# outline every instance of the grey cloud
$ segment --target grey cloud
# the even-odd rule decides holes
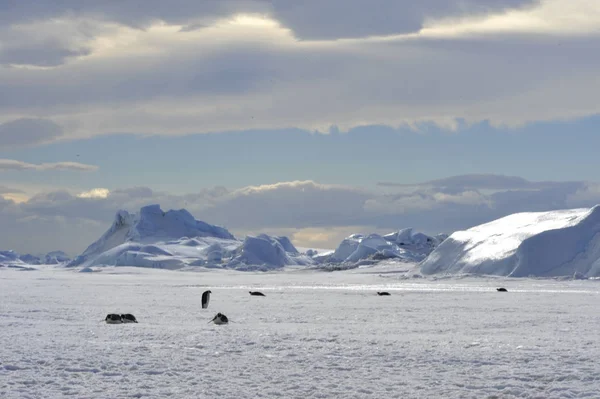
[[[70,57],[88,55],[91,51],[87,49],[72,50],[52,40],[47,40],[37,43],[26,43],[23,45],[14,45],[10,47],[6,46],[0,49],[0,64],[9,65],[30,65],[48,67],[56,66],[62,64]]]
[[[59,1],[42,0],[34,2],[14,2],[9,9],[1,14],[0,22],[9,23],[30,22],[42,19],[61,17],[67,15],[92,16],[109,21],[114,21],[140,29],[157,20],[162,20],[168,23],[198,26],[198,20],[207,23],[239,13],[248,13],[269,14],[291,29],[302,39],[332,39],[346,37],[356,37],[414,32],[420,28],[426,18],[472,14],[481,14],[535,4],[535,0],[422,0],[417,2],[410,0],[330,0],[326,2],[315,0],[305,0],[301,2],[292,2],[285,0],[242,0],[208,1],[175,0],[168,2],[157,0],[129,0],[118,4],[108,1],[63,0]]]
[[[154,195],[154,191],[147,187],[131,187],[133,188],[118,189],[113,191],[110,195],[114,196],[118,196],[122,195],[133,198],[150,198]]]
[[[220,223],[238,228],[250,228],[261,225],[268,227],[300,227],[329,226],[343,224],[354,224],[354,219],[363,213],[363,203],[372,195],[359,189],[347,187],[322,185],[310,181],[285,183],[255,188],[235,190],[222,196],[209,207],[198,211],[199,216],[221,221]]]
[[[292,2],[285,0],[272,0],[274,17],[293,30],[297,36],[303,39],[322,39],[355,38],[370,36],[381,36],[415,32],[422,28],[424,21],[429,18],[436,18],[452,16],[476,14],[483,14],[500,11],[511,8],[528,6],[534,4],[535,0],[507,0],[503,1],[489,0],[422,0],[418,1],[406,0],[347,0],[335,1],[307,0],[300,2]]]
[[[177,0],[170,2],[155,0],[142,1],[130,0],[117,6],[111,2],[101,2],[68,0],[53,2],[43,0],[35,3],[17,2],[0,15],[0,23],[4,22],[0,35],[3,45],[0,49],[0,63],[21,65],[52,66],[62,65],[69,57],[86,55],[90,53],[91,40],[102,30],[102,25],[116,23],[142,30],[159,20],[171,24],[183,24],[182,32],[208,27],[217,20],[245,13],[268,15],[278,20],[301,40],[323,40],[397,34],[419,31],[427,18],[446,16],[479,14],[532,4],[534,0],[424,0],[419,2],[387,0],[377,0],[377,6],[366,0],[342,0],[323,2],[315,0],[305,1],[300,4],[288,1],[256,0],[203,1]],[[70,24],[62,20],[71,20]]]
[[[75,171],[95,171],[99,168],[97,166],[73,162],[59,162],[35,164],[14,160],[8,159],[0,159],[0,171],[25,171],[29,170],[38,171],[43,171],[60,170],[64,171],[68,170]]]
[[[15,194],[24,193],[24,191],[19,189],[9,187],[1,185],[0,186],[0,195],[3,194]]]
[[[421,187],[428,186],[436,188],[438,190],[446,189],[455,190],[478,189],[501,190],[538,189],[546,187],[552,187],[563,183],[549,182],[532,182],[520,177],[489,174],[471,174],[467,175],[462,175],[439,179],[416,184],[406,184],[390,182],[381,182],[377,183],[378,186],[387,187]]]
[[[39,144],[47,142],[57,138],[63,135],[63,129],[55,123],[46,119],[22,118],[0,124],[0,148],[7,147],[13,147]]]
[[[211,21],[215,19],[223,18],[235,13],[264,12],[268,10],[268,2],[243,0],[208,1],[173,0],[168,2],[160,0],[129,0],[122,2],[86,0],[41,0],[33,2],[14,1],[8,9],[1,14],[0,22],[8,23],[29,22],[72,15],[93,17],[109,21],[114,21],[134,27],[141,28],[154,21],[161,20],[171,23],[184,24],[198,19]]]
[[[464,43],[445,40],[443,48],[437,48],[429,41],[326,47],[290,47],[285,50],[255,42],[246,43],[244,50],[235,45],[216,49],[203,42],[196,43],[193,49],[176,45],[166,51],[164,58],[154,60],[152,69],[142,67],[148,62],[142,56],[92,64],[87,69],[74,65],[67,69],[39,70],[9,70],[0,77],[0,110],[30,112],[62,113],[60,117],[77,131],[68,133],[77,137],[118,132],[164,134],[235,130],[251,127],[276,128],[295,126],[308,129],[339,123],[344,129],[358,124],[373,123],[394,125],[421,119],[446,120],[459,117],[475,120],[489,119],[493,122],[522,123],[528,121],[592,112],[597,105],[595,85],[600,57],[586,45],[575,46],[584,39],[571,39],[570,44],[559,48],[554,44],[508,37],[505,41]],[[578,63],[584,65],[575,77],[569,72]],[[525,59],[527,63],[514,63],[513,59]],[[481,51],[493,52],[482,58]]]

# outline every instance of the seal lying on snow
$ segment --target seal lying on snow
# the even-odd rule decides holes
[[[121,315],[117,314],[108,314],[105,319],[105,322],[108,324],[120,324],[122,323],[122,319]]]
[[[121,319],[123,323],[138,323],[138,322],[133,314],[121,314]]]
[[[211,321],[218,325],[228,324],[229,320],[228,319],[225,315],[221,313],[217,313]]]
[[[105,319],[106,324],[112,324],[133,323],[139,323],[133,314],[108,314]]]

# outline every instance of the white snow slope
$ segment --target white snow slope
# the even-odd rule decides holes
[[[217,270],[198,273],[177,273],[166,270],[106,267],[95,273],[78,273],[72,269],[27,271],[0,268],[0,399],[42,399],[75,398],[100,399],[143,398],[147,399],[352,398],[482,398],[545,398],[597,398],[600,391],[600,345],[597,338],[600,325],[597,307],[600,291],[597,281],[564,281],[492,278],[435,281],[413,280],[409,282],[379,277],[373,268],[331,273],[301,270],[292,272],[260,273]],[[139,324],[107,325],[102,321],[108,312],[134,313]],[[222,327],[207,323],[218,311],[227,315],[232,322]],[[201,293],[208,288],[212,291],[209,309],[200,308]],[[250,289],[263,291],[267,297],[250,297]],[[387,290],[393,295],[379,298],[374,292]],[[509,293],[496,293],[495,286],[507,286]]]
[[[130,214],[123,210],[118,212],[112,225],[102,237],[91,245],[79,256],[66,266],[72,267],[115,266],[131,266],[172,269],[178,269],[200,266],[214,268],[258,269],[267,270],[288,265],[313,265],[312,259],[298,252],[287,237],[272,237],[264,234],[257,237],[247,237],[243,242],[237,239],[224,228],[208,224],[197,220],[186,210],[171,210],[167,212],[162,211],[159,205],[151,205],[142,208],[138,214]]]
[[[577,275],[587,277],[600,277],[600,205],[589,209],[577,209],[542,212],[518,213],[463,231],[455,232],[431,253],[421,264],[421,273],[426,274],[446,273],[455,274],[481,274],[517,277],[532,276],[544,277]]]

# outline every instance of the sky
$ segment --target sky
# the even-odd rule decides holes
[[[60,248],[73,256],[80,253],[107,229],[118,209],[136,212],[141,206],[158,203],[165,209],[188,209],[196,218],[226,227],[237,236],[264,233],[288,235],[298,247],[332,248],[351,233],[390,232],[407,226],[431,234],[465,229],[514,212],[594,206],[600,202],[600,133],[600,2],[594,0],[309,0],[298,2],[279,0],[236,0],[216,2],[139,0],[111,1],[71,0],[27,2],[0,0],[0,248],[39,254]]]

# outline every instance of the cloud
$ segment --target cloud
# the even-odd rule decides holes
[[[37,171],[49,171],[53,170],[66,171],[68,170],[73,171],[82,171],[86,172],[99,170],[97,166],[73,162],[59,162],[35,164],[9,159],[0,159],[0,172],[5,171],[26,171],[30,170]]]
[[[501,12],[511,8],[529,6],[535,3],[531,0],[506,0],[502,1],[488,0],[424,0],[418,1],[378,0],[375,4],[363,0],[331,1],[324,3],[318,0],[310,0],[298,3],[279,0],[273,2],[272,16],[291,29],[301,38],[307,40],[314,40],[384,36],[418,32],[427,20],[443,17],[468,15],[473,14],[483,16],[492,13]]]
[[[78,194],[77,195],[78,198],[107,198],[110,193],[109,189],[103,188],[95,188],[88,191],[85,191]]]
[[[600,8],[596,2],[585,0],[564,1],[560,0],[541,0],[537,5],[504,10],[503,12],[484,15],[453,17],[447,17],[441,20],[434,21],[423,28],[420,34],[437,37],[454,37],[473,36],[479,34],[517,33],[535,33],[565,35],[598,34],[598,28],[600,24]]]
[[[63,132],[62,128],[58,125],[51,121],[46,119],[21,118],[0,124],[0,147],[13,147],[37,144],[48,142],[62,136]]]
[[[136,213],[142,206],[157,203],[165,209],[188,209],[197,219],[227,227],[238,236],[263,232],[291,236],[297,245],[330,248],[343,237],[352,233],[387,232],[409,227],[432,234],[468,228],[513,213],[527,211],[543,211],[576,207],[590,207],[600,202],[600,187],[598,183],[584,182],[530,182],[515,179],[526,187],[522,189],[495,189],[488,193],[473,188],[461,189],[457,186],[432,187],[428,182],[397,194],[385,194],[347,186],[319,184],[311,181],[284,182],[276,184],[246,187],[234,190],[218,187],[184,195],[174,195],[144,187],[124,188],[108,192],[100,189],[89,190],[85,196],[64,190],[42,192],[21,203],[0,198],[0,234],[7,239],[1,244],[22,252],[45,251],[58,248],[77,255],[108,228],[117,210],[123,209]],[[477,185],[485,187],[497,187],[504,177],[491,175],[486,179],[480,176]],[[461,183],[474,181],[472,176],[459,176],[446,180]]]
[[[0,185],[0,195],[5,194],[20,194],[24,193],[24,191],[19,189],[13,188],[8,187]]]
[[[387,187],[433,187],[437,189],[455,190],[476,189],[501,190],[518,189],[516,190],[537,189],[547,186],[551,186],[557,184],[554,182],[531,182],[523,178],[515,176],[509,176],[489,174],[468,174],[429,181],[416,184],[409,184],[389,182],[381,182],[377,183],[378,186]]]
[[[72,57],[88,55],[90,50],[88,44],[90,38],[94,33],[98,33],[97,29],[91,28],[98,25],[82,20],[71,24],[71,20],[58,18],[41,21],[29,24],[5,24],[0,27],[0,36],[3,40],[0,50],[0,65],[10,66],[15,65],[25,65],[43,67],[50,67],[63,64],[68,58]]]
[[[426,211],[449,206],[490,206],[490,202],[487,196],[475,190],[462,191],[451,194],[433,189],[426,189],[422,190],[417,190],[408,194],[390,195],[379,196],[366,201],[365,206],[365,210],[377,214],[389,214],[398,215],[410,213],[417,211]]]
[[[185,0],[174,0],[168,3],[160,0],[132,0],[117,4],[109,2],[83,2],[79,0],[43,1],[28,3],[24,2],[16,2],[0,16],[0,23],[23,25],[42,20],[58,20],[73,15],[94,17],[100,20],[118,22],[125,25],[137,28],[142,28],[158,20],[174,23],[183,23],[191,21],[200,22],[211,22],[215,19],[223,18],[234,13],[261,12],[268,10],[268,1],[231,0],[214,2],[201,2]]]
[[[0,113],[13,119],[38,117],[50,119],[65,129],[61,139],[120,133],[175,135],[236,130],[298,128],[325,131],[333,124],[342,129],[371,124],[397,126],[427,121],[452,126],[458,117],[470,122],[488,120],[495,125],[516,126],[536,121],[576,118],[600,112],[600,56],[597,51],[599,20],[598,3],[587,0],[499,1],[483,0],[400,2],[382,0],[377,7],[357,0],[324,2],[310,1],[300,7],[286,1],[178,2],[174,5],[153,1],[141,7],[137,1],[118,8],[102,1],[96,4],[65,1],[60,5],[18,5],[6,16],[10,31],[0,34],[11,38],[8,56],[15,65],[0,71]],[[55,55],[35,51],[43,46]],[[25,55],[9,53],[23,48]]]

